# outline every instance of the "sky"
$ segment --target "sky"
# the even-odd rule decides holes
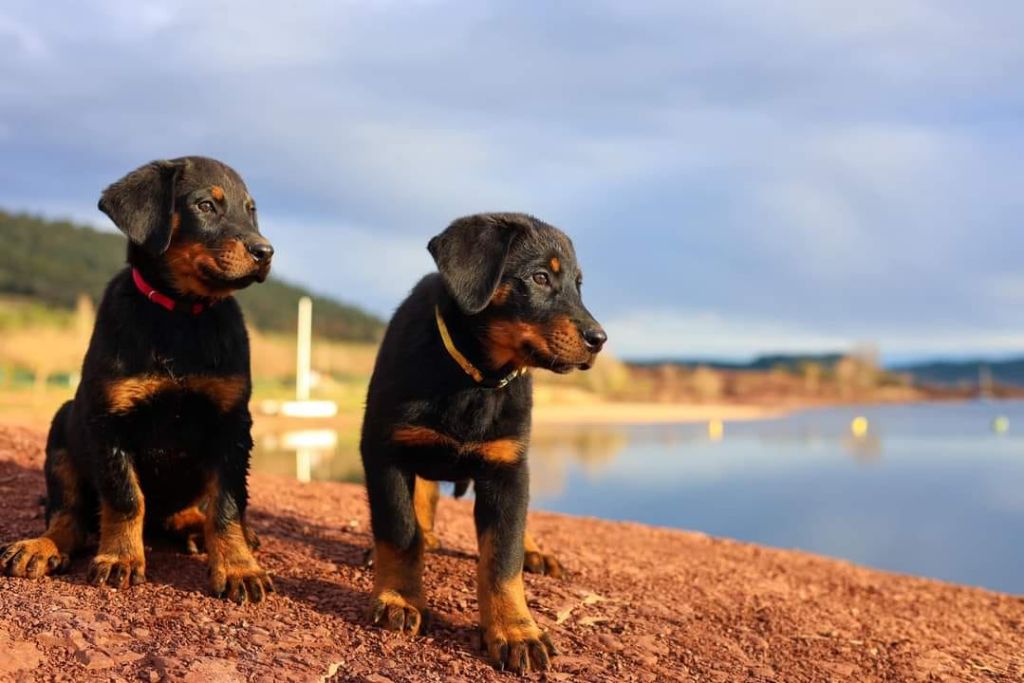
[[[103,187],[148,160],[198,153],[219,158],[241,171],[260,207],[262,231],[276,244],[275,274],[388,316],[419,276],[434,267],[424,245],[456,216],[482,211],[525,210],[572,235],[586,276],[585,301],[609,332],[611,352],[628,358],[695,357],[742,359],[759,353],[840,350],[871,341],[888,360],[1024,353],[1024,40],[1024,4],[1014,0],[788,1],[515,3],[305,0],[301,3],[5,1],[0,14],[0,206],[113,229],[94,205]]]

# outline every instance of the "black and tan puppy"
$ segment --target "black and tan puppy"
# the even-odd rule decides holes
[[[238,602],[262,600],[273,584],[252,555],[245,520],[251,439],[248,403],[251,391],[249,345],[240,309],[231,293],[268,277],[273,248],[259,233],[254,203],[238,173],[220,162],[202,157],[187,157],[144,165],[104,190],[98,205],[128,237],[127,267],[111,280],[101,301],[76,395],[55,414],[46,447],[47,529],[41,537],[8,544],[0,553],[0,570],[11,576],[36,577],[66,570],[73,555],[98,531],[98,551],[88,572],[92,584],[124,587],[145,581],[144,526],[188,533],[201,530],[207,551],[213,592]]]
[[[373,621],[393,630],[417,634],[428,615],[422,582],[424,538],[414,512],[415,480],[474,481],[475,517],[479,545],[478,596],[484,643],[496,666],[520,672],[545,669],[555,647],[528,612],[523,583],[524,539],[528,494],[527,450],[531,424],[532,382],[525,369],[536,366],[562,373],[590,367],[607,336],[582,303],[580,289],[582,278],[571,241],[560,230],[523,214],[484,214],[458,219],[427,245],[440,273],[425,276],[395,313],[381,346],[370,385],[361,443],[375,542],[376,565],[371,610]]]

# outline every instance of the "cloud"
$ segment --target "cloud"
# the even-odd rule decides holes
[[[101,187],[148,159],[198,152],[223,158],[244,173],[278,247],[281,268],[307,284],[387,312],[429,265],[421,245],[456,216],[480,210],[525,209],[566,228],[574,237],[587,274],[587,301],[602,318],[628,320],[638,310],[659,311],[658,320],[714,315],[728,332],[748,328],[752,346],[766,347],[790,338],[824,342],[868,333],[880,343],[933,348],[939,323],[957,322],[950,343],[1006,344],[1024,320],[1013,321],[997,283],[1019,272],[1024,142],[1017,115],[1024,99],[1024,46],[1018,37],[1024,6],[1006,0],[966,4],[945,0],[762,3],[746,0],[710,4],[573,2],[550,5],[436,2],[311,2],[246,6],[189,2],[9,3],[0,11],[0,36],[13,46],[0,72],[0,204],[102,221],[93,208]],[[386,276],[377,275],[357,253],[392,254]],[[622,353],[640,354],[652,344],[641,335],[623,341]]]

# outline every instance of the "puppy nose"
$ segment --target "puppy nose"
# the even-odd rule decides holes
[[[596,353],[601,350],[607,340],[607,333],[600,327],[595,327],[583,331],[583,337],[589,350]]]
[[[266,242],[258,242],[249,245],[246,247],[256,262],[262,262],[270,259],[274,253],[274,249],[270,243]]]

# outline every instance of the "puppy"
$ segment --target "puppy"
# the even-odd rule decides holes
[[[531,423],[532,383],[527,368],[543,368],[560,373],[590,368],[607,335],[581,302],[582,276],[571,241],[562,231],[523,213],[477,215],[458,219],[427,245],[439,271],[422,279],[392,318],[381,346],[369,388],[361,444],[375,545],[375,576],[371,602],[371,619],[389,629],[416,634],[428,616],[422,583],[424,536],[414,512],[417,479],[474,482],[475,518],[479,545],[478,594],[483,642],[496,667],[521,672],[545,669],[556,648],[528,611],[523,585],[524,537],[528,496],[527,450]]]
[[[274,249],[259,231],[255,204],[239,174],[227,166],[209,158],[187,157],[144,165],[104,190],[98,206],[128,238],[127,267],[111,280],[101,301],[75,398],[60,408],[52,423],[46,447],[47,527],[42,536],[9,544],[0,553],[0,570],[11,576],[36,577],[67,570],[72,555],[98,531],[98,551],[91,563],[88,579],[94,584],[123,588],[145,582],[144,526],[188,534],[201,530],[207,549],[212,591],[237,602],[260,602],[274,586],[251,552],[245,517],[251,440],[248,404],[251,392],[249,345],[241,313],[231,293],[267,278]]]

